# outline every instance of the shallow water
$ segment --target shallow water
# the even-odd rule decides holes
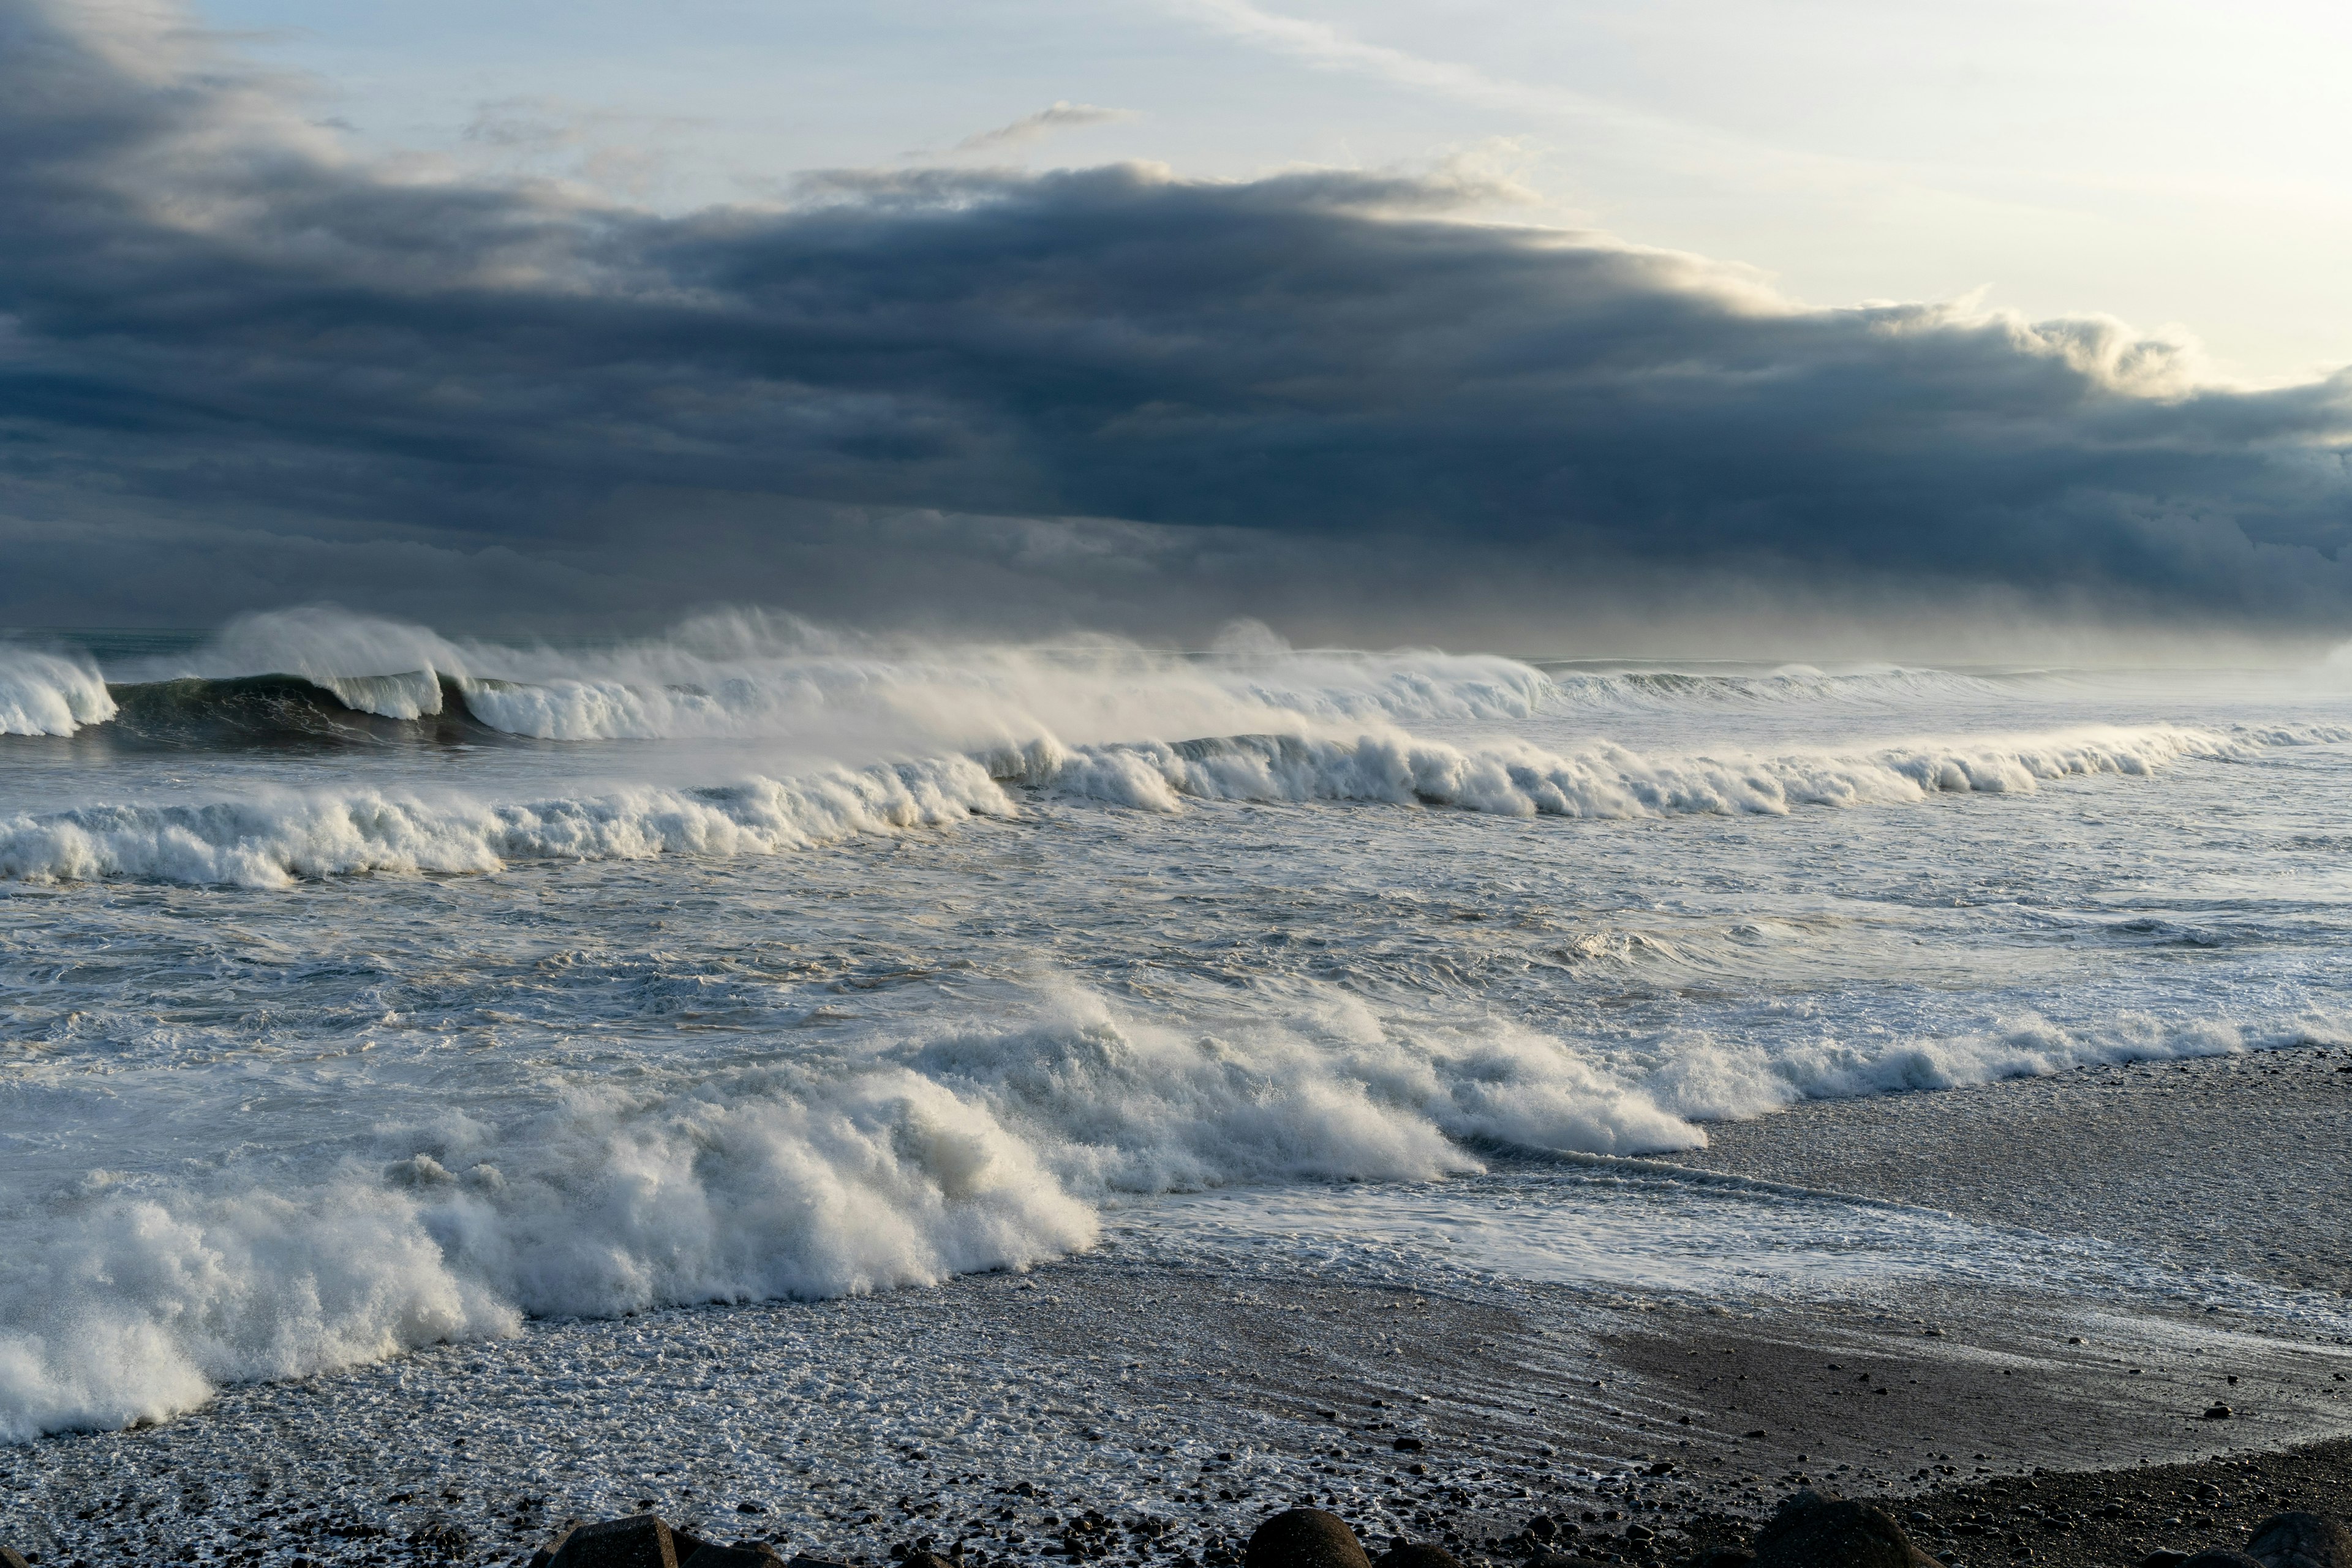
[[[1691,1290],[1796,1286],[1865,1290],[1927,1268],[2001,1285],[2048,1278],[2053,1248],[1991,1227],[1578,1179],[1568,1209],[1528,1153],[1667,1154],[1704,1143],[1706,1125],[1816,1098],[1933,1089],[2105,1061],[2326,1044],[2345,1039],[2352,700],[2319,678],[1547,668],[1497,658],[1294,653],[1257,638],[1187,658],[1122,647],[877,647],[749,621],[707,623],[646,647],[503,649],[295,616],[165,647],[1,653],[0,736],[0,1435],[168,1418],[231,1383],[370,1363],[433,1342],[511,1335],[530,1315],[601,1315],[701,1300],[852,1295],[1069,1255],[1116,1229],[1134,1246],[1453,1249],[1494,1277]],[[202,720],[222,681],[280,674],[310,691],[289,728]],[[2083,1289],[2137,1279],[2130,1258],[2076,1253]],[[1329,1181],[1394,1184],[1337,1200]]]

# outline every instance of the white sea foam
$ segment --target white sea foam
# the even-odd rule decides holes
[[[1857,751],[1792,752],[1764,755],[1647,755],[1602,741],[1565,757],[1520,742],[1466,747],[1390,734],[1336,740],[1254,736],[1184,746],[1158,742],[1080,749],[1063,763],[1050,782],[1057,788],[1141,808],[1176,811],[1182,799],[1420,802],[1505,816],[1625,818],[1692,815],[1785,814],[1795,807],[1910,803],[1937,793],[2030,793],[2049,781],[2094,774],[2144,775],[2187,758],[2242,758],[2259,747],[2312,737],[2310,731],[2280,730],[2261,737],[2160,725],[2070,730],[2047,734],[1922,740]]]
[[[2255,1029],[2225,1016],[2168,1017],[2142,1009],[2125,1009],[2089,1025],[2068,1026],[2029,1009],[1980,1025],[1930,1036],[1824,1037],[1772,1049],[1706,1030],[1686,1031],[1654,1049],[1654,1064],[1636,1079],[1646,1098],[1674,1114],[1698,1121],[1744,1121],[1811,1100],[1846,1099],[1980,1085],[2018,1079],[2047,1077],[2084,1066],[2225,1056],[2310,1044],[2342,1045],[2352,1034],[2347,1020],[2315,1014],[2280,1019]]]
[[[87,660],[0,644],[0,735],[68,736],[84,726],[102,723],[114,716],[117,710],[96,667]]]
[[[406,721],[440,713],[444,708],[443,692],[436,671],[429,668],[397,674],[360,676],[317,675],[314,681],[334,694],[345,706],[356,711]]]
[[[1909,744],[1859,755],[1802,754],[1748,759],[1650,758],[1608,744],[1566,759],[1523,746],[1471,750],[1391,734],[1341,742],[1253,736],[1213,742],[1064,749],[1047,740],[995,753],[688,790],[628,785],[590,796],[512,804],[379,791],[281,791],[235,800],[149,805],[106,805],[0,820],[0,876],[42,882],[114,877],[257,887],[361,872],[486,873],[521,858],[626,859],[662,854],[772,854],[867,833],[949,825],[972,815],[1012,816],[1018,809],[999,779],[1146,810],[1179,811],[1184,799],[1429,804],[1496,815],[1620,818],[1703,814],[1784,814],[1795,806],[1913,803],[1938,791],[2021,792],[2070,774],[2143,774],[2180,758],[2240,756],[2250,743],[2211,732],[2158,727],[1973,742]]]
[[[732,855],[779,853],[864,833],[893,832],[1013,809],[998,783],[971,759],[951,758],[929,764],[824,771],[783,782],[759,778],[730,787],[687,791],[646,785],[617,787],[593,796],[509,805],[376,790],[273,791],[240,799],[171,805],[97,806],[0,821],[0,875],[29,881],[76,881],[112,877],[270,889],[306,879],[368,872],[478,873],[494,871],[518,859],[634,860],[662,854]]]
[[[984,1028],[935,1029],[872,1052],[819,1051],[695,1079],[672,1074],[579,1082],[503,1124],[465,1109],[379,1132],[307,1184],[257,1184],[236,1169],[209,1184],[98,1176],[34,1215],[21,1208],[0,1226],[0,1440],[163,1418],[203,1403],[224,1382],[300,1375],[383,1358],[429,1342],[510,1334],[524,1316],[601,1316],[683,1301],[835,1297],[935,1282],[957,1272],[1028,1266],[1092,1246],[1107,1199],[1308,1180],[1417,1182],[1479,1173],[1478,1147],[1636,1156],[1696,1147],[1706,1137],[1687,1118],[1751,1115],[1804,1096],[1953,1085],[2099,1060],[2234,1052],[2248,1047],[2241,1033],[2126,1019],[2112,1036],[2081,1039],[2032,1020],[1997,1038],[1862,1044],[1790,1062],[1696,1038],[1678,1041],[1649,1072],[1626,1075],[1559,1039],[1506,1023],[1396,1022],[1344,995],[1313,991],[1204,1025],[1173,1026],[1066,985],[1045,993],[1027,1019]],[[1585,1257],[1580,1278],[1677,1283],[1628,1247],[1605,1268]],[[1884,1273],[1884,1260],[1840,1255],[1832,1274]],[[1542,1269],[1544,1248],[1485,1266]],[[1945,1258],[1939,1268],[1997,1274],[1983,1259]]]
[[[626,785],[592,795],[514,804],[376,790],[284,792],[191,804],[95,806],[0,820],[0,878],[69,882],[113,877],[259,888],[362,872],[479,873],[522,859],[627,860],[664,854],[769,855],[863,834],[949,826],[972,815],[1016,816],[1005,782],[1151,812],[1179,812],[1188,800],[1418,804],[1502,816],[1621,819],[1703,815],[1784,815],[1797,807],[1913,804],[1938,793],[2028,794],[2053,780],[2097,774],[2146,775],[2184,759],[2242,758],[2260,747],[2340,737],[2347,731],[2277,727],[2256,736],[2161,725],[2069,731],[2047,735],[1911,742],[1874,750],[1750,756],[1646,756],[1605,742],[1567,757],[1518,742],[1466,748],[1394,731],[1340,740],[1268,736],[1067,748],[1047,736],[985,753],[696,789]]]
[[[523,1314],[608,1314],[668,1302],[856,1294],[1045,1259],[1092,1245],[1103,1197],[1291,1178],[1425,1179],[1479,1169],[1464,1140],[1585,1152],[1639,1152],[1694,1146],[1700,1135],[1558,1041],[1517,1029],[1400,1028],[1342,999],[1277,1019],[1178,1029],[1115,1009],[1090,994],[1065,989],[1016,1026],[937,1032],[856,1060],[823,1053],[689,1082],[583,1085],[507,1126],[454,1110],[433,1124],[383,1132],[373,1155],[347,1154],[334,1173],[293,1190],[220,1184],[95,1184],[0,1237],[0,1437],[162,1417],[200,1403],[223,1380],[301,1375],[442,1339],[509,1333]]]
[[[1188,658],[1108,639],[1008,647],[845,639],[754,616],[713,617],[661,638],[591,649],[492,646],[348,616],[257,618],[188,658],[110,676],[298,675],[358,711],[438,724],[319,726],[324,700],[271,680],[221,690],[227,722],[186,722],[201,688],[149,694],[154,745],[17,746],[0,816],[0,876],[66,887],[0,891],[14,987],[0,1056],[0,1433],[116,1423],[186,1408],[223,1382],[352,1365],[442,1337],[501,1335],[529,1313],[612,1313],[670,1301],[871,1291],[1083,1249],[1135,1194],[1460,1177],[1507,1149],[1639,1153],[1691,1145],[1706,1119],[1760,1115],[1805,1099],[1956,1086],[2096,1062],[2340,1039],[2341,982],[2305,958],[2339,935],[2328,804],[2342,795],[2341,703],[2174,703],[1917,671],[1550,675],[1506,658],[1298,651],[1246,629]],[[45,733],[103,721],[98,671],[38,668]],[[1768,818],[1810,808],[1811,822],[1491,831],[1441,813],[1599,819]],[[949,829],[976,815],[1031,823],[855,856],[799,853],[848,837]],[[2143,925],[2194,927],[2193,964]],[[123,895],[69,885],[109,877],[166,884]],[[2036,798],[1913,809],[1954,792]]]

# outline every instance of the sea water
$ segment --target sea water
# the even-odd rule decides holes
[[[1294,649],[1251,627],[1190,653],[1097,639],[971,645],[855,638],[752,616],[713,616],[643,644],[505,646],[315,611],[187,636],[18,637],[0,658],[0,1438],[171,1418],[233,1384],[293,1377],[514,1334],[527,1321],[704,1302],[855,1298],[1117,1246],[1367,1268],[1696,1291],[1847,1289],[1920,1274],[2196,1296],[2119,1252],[1906,1211],[1672,1175],[1713,1124],[1821,1098],[1927,1090],[2119,1060],[2336,1045],[2352,1036],[2343,950],[2352,921],[2352,684],[2338,671],[2211,673],[1558,664],[1486,654]],[[2248,1297],[2304,1325],[2326,1309],[2273,1293]]]

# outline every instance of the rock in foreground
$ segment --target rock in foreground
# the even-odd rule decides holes
[[[2267,1568],[2352,1568],[2352,1531],[2339,1521],[2313,1512],[2296,1511],[2274,1514],[2254,1528],[2246,1553]]]
[[[681,1568],[676,1539],[664,1521],[649,1513],[578,1526],[570,1531],[553,1552],[547,1568]]]
[[[1244,1556],[1244,1568],[1370,1568],[1370,1558],[1351,1529],[1337,1516],[1318,1509],[1298,1508],[1277,1513],[1262,1523],[1249,1539]]]
[[[1377,1560],[1374,1568],[1465,1568],[1459,1560],[1442,1547],[1427,1543],[1407,1542],[1394,1546]]]
[[[1802,1489],[1786,1500],[1757,1537],[1755,1568],[1919,1568],[1935,1561],[1916,1549],[1899,1522],[1882,1508]]]

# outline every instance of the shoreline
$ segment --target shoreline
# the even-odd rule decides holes
[[[2300,1047],[2073,1068],[2047,1076],[1862,1098],[1807,1100],[1752,1121],[1710,1124],[1708,1147],[1671,1155],[1675,1163],[1704,1170],[1940,1209],[1979,1221],[2125,1242],[2149,1256],[2292,1289],[2352,1295],[2352,1256],[2339,1215],[2352,1211],[2352,1047],[2316,1041]]]
[[[2345,1429],[2347,1351],[2252,1334],[2201,1343],[2155,1375],[2101,1360],[2110,1345],[2070,1346],[2050,1302],[2013,1301],[1963,1322],[1932,1300],[1723,1317],[1688,1302],[1584,1300],[1555,1289],[1543,1303],[1200,1274],[1097,1258],[886,1299],[686,1310],[626,1320],[544,1325],[518,1343],[444,1347],[333,1378],[230,1389],[207,1408],[144,1432],[57,1436],[0,1453],[0,1540],[60,1568],[130,1558],[369,1568],[412,1557],[407,1542],[466,1539],[465,1562],[519,1562],[559,1520],[614,1517],[645,1504],[711,1540],[760,1534],[792,1551],[867,1565],[919,1539],[989,1568],[1062,1561],[1074,1520],[1153,1521],[1150,1560],[1179,1567],[1219,1560],[1275,1509],[1307,1502],[1342,1514],[1367,1540],[1433,1539],[1468,1557],[1493,1555],[1532,1518],[1609,1513],[1698,1542],[1738,1534],[1801,1485],[1937,1510],[2021,1476],[2081,1473],[2085,1489],[2165,1469],[2221,1478],[2252,1455],[2297,1485],[2352,1476],[2352,1437],[2310,1438],[2315,1422]],[[934,1390],[921,1402],[894,1405],[874,1388],[894,1373]],[[2214,1385],[2240,1400],[2228,1421],[2200,1419]],[[773,1368],[766,1383],[727,1382],[749,1362]]]
[[[980,1275],[888,1296],[667,1310],[631,1318],[531,1323],[517,1340],[437,1347],[328,1376],[227,1388],[209,1405],[145,1432],[63,1435],[0,1450],[0,1542],[57,1568],[129,1558],[371,1568],[396,1561],[520,1562],[559,1520],[610,1518],[645,1504],[711,1540],[765,1534],[786,1548],[865,1565],[923,1537],[992,1567],[1066,1560],[1073,1521],[1155,1521],[1142,1562],[1202,1564],[1231,1552],[1265,1514],[1299,1502],[1332,1509],[1373,1543],[1402,1535],[1493,1556],[1536,1515],[1576,1523],[1581,1540],[1622,1554],[1629,1522],[1693,1543],[1739,1534],[1799,1485],[1891,1500],[1939,1524],[1989,1513],[2037,1550],[2194,1534],[2197,1515],[2126,1501],[2126,1515],[2049,1531],[2021,1505],[2081,1516],[2099,1491],[2219,1487],[2231,1508],[2343,1507],[2352,1477],[2352,1346],[2206,1310],[2080,1302],[2054,1293],[1893,1279],[1841,1299],[1702,1299],[1686,1292],[1441,1278],[1321,1277],[1255,1260],[1158,1257],[1140,1231],[1025,1275]],[[2305,1109],[2340,1122],[2342,1053],[2215,1059],[1866,1101],[1819,1102],[1729,1130],[1691,1166],[1774,1181],[1884,1168],[1874,1196],[1910,1202],[1910,1188],[1948,1180],[1955,1209],[2002,1223],[2105,1148],[2093,1133],[2043,1162],[1972,1156],[2004,1125],[2111,1123],[2140,1142],[2136,1171],[2210,1146],[2216,1126]],[[2271,1158],[2198,1173],[2200,1203],[2221,1215],[2259,1214],[2281,1179],[2330,1192],[2328,1139],[2314,1135]],[[2094,1225],[2129,1183],[2082,1190],[2057,1219]],[[2226,1228],[2188,1236],[2182,1261],[2235,1243]],[[1984,1537],[1955,1535],[1936,1549],[1986,1562]]]

